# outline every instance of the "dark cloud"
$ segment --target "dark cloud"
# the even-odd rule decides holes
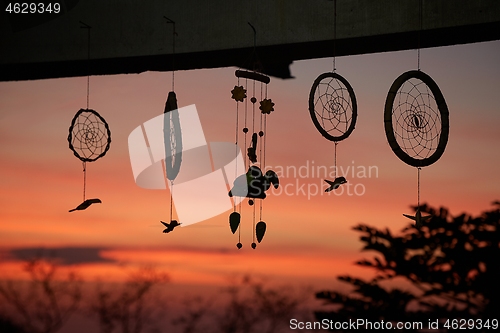
[[[19,260],[27,260],[36,258],[40,258],[56,260],[62,265],[86,264],[89,263],[104,263],[115,262],[114,260],[101,257],[101,251],[107,250],[106,248],[92,247],[69,247],[47,248],[40,248],[23,248],[13,249],[9,251],[10,257]]]

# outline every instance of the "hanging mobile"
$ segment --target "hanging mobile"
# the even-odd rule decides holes
[[[175,27],[175,22],[164,16],[167,21],[167,24],[173,24],[173,35],[172,46],[173,50],[172,57],[172,91],[169,92],[165,105],[164,114],[164,125],[163,129],[164,133],[165,165],[166,177],[170,184],[170,223],[160,221],[166,228],[162,233],[168,233],[181,224],[176,220],[173,219],[173,195],[174,181],[178,174],[179,173],[182,159],[182,139],[179,115],[176,96],[174,89],[175,67],[174,59],[175,55],[175,38],[177,35]]]
[[[418,50],[418,70],[414,70],[403,73],[394,81],[387,95],[384,113],[385,132],[389,145],[398,158],[407,164],[417,168],[417,208],[414,216],[403,214],[407,218],[414,220],[417,228],[421,227],[431,216],[422,216],[420,209],[420,168],[434,164],[443,154],[448,141],[449,131],[449,111],[443,96],[438,86],[430,76],[420,71],[420,44]],[[422,21],[422,4],[420,0],[420,26]]]
[[[236,102],[236,149],[238,149],[239,127],[239,115],[240,103],[244,103],[244,146],[247,147],[247,139],[249,131],[247,124],[249,108],[247,92],[251,91],[251,111],[252,129],[251,143],[247,150],[246,164],[249,170],[235,179],[233,188],[229,192],[229,197],[246,197],[250,206],[253,206],[253,241],[251,245],[253,249],[261,242],[266,232],[266,223],[262,220],[263,204],[262,200],[266,198],[266,192],[272,184],[274,188],[278,188],[279,182],[277,174],[270,169],[264,174],[261,168],[265,169],[267,116],[274,110],[274,103],[268,97],[268,85],[271,79],[260,72],[259,64],[256,58],[256,31],[252,24],[248,23],[254,32],[254,45],[252,57],[252,71],[242,70],[236,70],[237,84],[231,92],[233,98]],[[241,218],[241,201],[237,204],[233,198],[233,211],[230,215],[229,220],[230,228],[233,234],[238,230],[238,239],[237,248],[242,249],[240,224]],[[257,96],[260,87],[259,109],[260,113],[260,124],[256,124],[256,118]],[[256,209],[255,200],[258,200],[259,208],[259,221],[256,225]],[[257,165],[259,160],[261,167]]]
[[[333,181],[325,179],[325,181],[329,186],[324,192],[329,192],[336,189],[348,181],[342,176],[337,177],[337,146],[339,142],[347,138],[351,134],[354,129],[357,118],[357,104],[355,95],[353,89],[347,80],[336,72],[335,60],[336,26],[336,0],[334,2],[334,41],[333,71],[321,74],[317,77],[312,86],[309,96],[309,110],[311,118],[316,128],[322,135],[326,139],[334,142],[334,174],[335,178]]]
[[[87,171],[86,162],[93,162],[102,157],[106,154],[110,147],[111,139],[111,133],[108,125],[102,116],[94,110],[89,109],[90,73],[90,26],[80,21],[82,28],[88,29],[88,33],[87,82],[87,105],[86,109],[81,109],[77,112],[72,120],[69,130],[68,140],[69,144],[69,148],[73,151],[74,155],[82,161],[84,178],[83,185],[83,202],[73,209],[68,211],[71,212],[78,210],[84,210],[94,203],[101,203],[101,200],[97,198],[90,199],[86,199],[86,173]]]

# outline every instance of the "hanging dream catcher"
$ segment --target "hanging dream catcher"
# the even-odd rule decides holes
[[[421,227],[431,216],[421,216],[420,205],[420,169],[435,163],[443,154],[448,141],[449,131],[449,112],[444,98],[438,86],[430,76],[420,71],[420,31],[419,32],[417,55],[417,70],[405,72],[396,79],[389,90],[386,100],[384,114],[384,122],[386,135],[389,145],[398,158],[410,166],[417,168],[417,208],[414,216],[403,214],[407,218],[414,220],[417,228]],[[422,29],[422,0],[419,0],[419,20],[420,30]]]
[[[101,200],[97,198],[90,199],[86,199],[86,182],[87,162],[93,162],[102,157],[106,154],[110,147],[111,139],[111,133],[108,125],[103,117],[97,112],[89,108],[89,83],[90,73],[87,74],[87,108],[79,110],[74,117],[69,128],[69,133],[68,137],[69,147],[73,152],[76,157],[82,161],[84,178],[83,183],[83,202],[75,208],[68,211],[72,212],[76,210],[84,210],[94,203],[101,203]],[[84,26],[88,30],[88,63],[90,60],[90,26],[81,22]]]
[[[449,130],[449,112],[443,96],[439,88],[430,76],[418,70],[413,70],[402,74],[395,80],[390,89],[386,101],[384,115],[385,132],[389,145],[398,158],[407,164],[417,168],[417,183],[418,188],[417,201],[417,208],[415,216],[403,215],[414,220],[419,228],[428,217],[422,217],[420,210],[420,168],[433,164],[442,156],[448,140]]]
[[[316,128],[322,135],[326,139],[334,142],[334,181],[324,179],[329,186],[324,192],[329,192],[336,189],[348,181],[342,176],[338,176],[337,171],[337,146],[339,142],[347,138],[351,134],[355,127],[357,116],[357,104],[355,95],[353,89],[347,80],[336,72],[335,63],[335,46],[334,46],[333,71],[321,74],[317,77],[312,86],[309,96],[309,110],[311,118]],[[334,45],[336,38],[336,0],[334,3]]]
[[[182,136],[180,124],[179,114],[176,96],[174,89],[175,69],[174,63],[175,51],[175,38],[177,35],[175,28],[175,22],[166,17],[163,17],[167,20],[167,24],[172,24],[173,28],[172,49],[173,47],[172,60],[172,91],[169,92],[164,110],[164,125],[163,129],[164,133],[165,163],[165,167],[166,177],[170,184],[170,222],[159,221],[166,227],[162,233],[168,233],[181,224],[177,220],[173,219],[173,197],[174,181],[180,170],[182,159]]]
[[[245,160],[248,170],[245,174],[237,176],[229,193],[229,197],[239,197],[248,198],[248,203],[253,209],[253,240],[251,246],[255,250],[257,243],[261,243],[266,231],[266,224],[263,220],[262,214],[263,210],[263,200],[267,197],[266,193],[272,185],[278,189],[279,183],[277,174],[271,170],[264,171],[266,154],[267,116],[274,111],[274,104],[268,96],[268,85],[270,81],[269,77],[257,71],[255,67],[258,62],[254,60],[254,71],[236,70],[237,84],[231,92],[236,104],[236,149],[238,149],[239,129],[239,117],[240,109],[244,114],[243,124],[244,146],[248,151]],[[230,227],[233,234],[238,230],[238,239],[237,248],[242,249],[240,224],[241,218],[241,200],[238,205],[233,198],[233,211],[229,217]],[[257,206],[259,207],[259,222],[256,224]],[[254,56],[255,54],[255,28],[249,23],[254,32]]]

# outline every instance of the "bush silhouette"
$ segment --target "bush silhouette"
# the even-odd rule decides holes
[[[477,318],[492,319],[497,317],[500,306],[500,288],[496,287],[500,280],[500,270],[498,262],[500,255],[500,202],[493,202],[495,208],[475,217],[465,214],[452,217],[446,208],[435,209],[425,205],[421,206],[421,211],[431,214],[431,218],[418,230],[413,224],[403,229],[398,236],[392,235],[388,229],[383,230],[362,224],[352,228],[362,234],[360,238],[364,245],[363,250],[373,250],[377,254],[370,260],[361,260],[355,264],[375,270],[376,276],[367,281],[349,276],[339,276],[339,280],[347,283],[351,286],[352,292],[323,291],[316,294],[317,299],[325,300],[326,304],[335,305],[336,311],[319,311],[315,313],[317,320],[326,319],[336,321],[354,320],[360,318],[373,321],[398,321],[419,320],[425,323],[424,329],[429,319],[439,320],[443,323],[449,318]],[[398,287],[388,287],[393,281],[398,281]]]

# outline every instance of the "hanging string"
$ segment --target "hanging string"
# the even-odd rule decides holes
[[[255,103],[252,103],[252,133],[255,133]],[[253,84],[253,96],[255,96],[255,80],[252,80]]]
[[[264,126],[263,133],[264,131],[263,142],[263,157],[262,162],[264,167],[266,167],[266,161],[265,163],[266,158],[266,154],[267,128],[267,114],[265,114],[264,117]],[[267,99],[268,95],[268,86],[266,83],[265,90],[265,99]]]
[[[165,16],[162,16],[167,20],[167,24],[171,24],[173,25],[172,44],[172,91],[174,91],[175,71],[175,38],[177,35],[177,33],[175,27],[175,22]]]
[[[335,180],[337,177],[337,148],[338,142],[335,142],[334,151],[334,170]]]
[[[244,119],[244,149],[247,149],[247,142],[248,130],[247,124],[248,104],[248,98],[245,99]],[[243,154],[245,155],[245,159],[246,165],[249,165],[249,161],[248,154]],[[249,79],[245,78],[245,88],[248,88],[248,80]]]
[[[235,139],[235,171],[234,178],[235,180],[238,176],[237,171],[238,173],[238,165],[237,167],[238,161],[238,152],[239,148],[238,144],[239,132],[239,103],[240,102],[236,101],[236,118]],[[237,199],[233,198],[233,210],[235,213],[236,209],[236,200]],[[239,77],[238,80],[237,84],[239,87],[240,81]]]
[[[265,139],[266,134],[267,134],[264,130],[264,122],[265,116],[261,111],[260,116],[260,130],[263,134],[261,137],[259,132],[259,135],[260,139],[259,152],[261,164],[261,172],[263,173],[266,167],[264,159]],[[259,199],[259,219],[262,220],[262,213],[263,199]],[[260,99],[263,100],[263,83],[261,83],[261,86]],[[264,177],[264,174],[260,175]]]
[[[420,173],[421,167],[418,167],[417,170],[417,208],[419,211],[420,207]]]
[[[91,55],[90,48],[90,32],[91,26],[90,26],[85,23],[81,21],[78,22],[83,25],[81,28],[87,29],[87,37],[88,41],[87,46],[87,110],[89,109],[89,105],[90,87],[90,53]]]
[[[263,164],[263,144],[265,132],[263,130],[263,121],[264,115],[261,111],[260,114],[260,123],[259,142],[260,140],[259,149],[259,153],[261,164],[262,169],[265,168],[265,164]],[[263,83],[261,83],[260,86],[260,100],[263,100]],[[260,137],[260,133],[261,131],[263,135],[261,136]]]
[[[417,44],[418,42],[417,49],[417,66],[419,72],[420,70],[420,37],[422,29],[422,21],[423,9],[422,0],[419,0],[419,24],[418,39]]]
[[[83,170],[83,201],[87,200],[86,199],[86,162],[84,161],[82,162]]]
[[[238,243],[241,243],[241,225],[238,229]]]
[[[173,219],[173,192],[174,184],[173,180],[170,180],[170,221],[174,220]]]
[[[334,27],[333,46],[333,71],[335,74],[336,68],[336,23],[337,13],[336,0],[334,0]]]
[[[257,205],[254,205],[253,208],[253,223],[252,242],[255,243],[256,226],[255,220],[256,212],[256,208],[255,206]]]

